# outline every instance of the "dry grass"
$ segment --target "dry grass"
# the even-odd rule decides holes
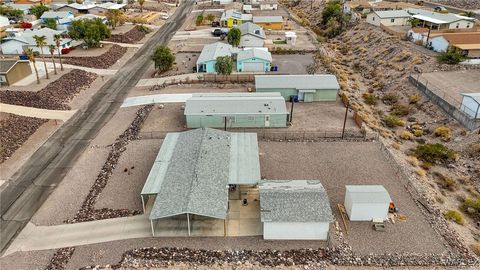
[[[451,220],[452,220],[458,224],[463,225],[464,223],[464,219],[463,215],[459,212],[455,210],[448,210],[444,215],[446,219]]]
[[[437,127],[434,131],[434,135],[438,137],[440,137],[445,141],[449,141],[451,138],[451,129],[445,126],[439,126],[441,127]]]
[[[427,173],[424,169],[420,168],[418,168],[415,172],[418,176],[423,177],[425,177]]]
[[[414,156],[407,156],[407,158],[406,158],[409,163],[414,167],[418,167],[419,166],[419,162],[417,158]]]
[[[410,140],[415,136],[412,133],[406,130],[402,131],[401,131],[399,135],[400,138],[404,140]]]

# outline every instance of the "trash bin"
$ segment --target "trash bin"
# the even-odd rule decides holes
[[[295,95],[293,99],[293,100],[295,103],[299,102],[298,95]]]

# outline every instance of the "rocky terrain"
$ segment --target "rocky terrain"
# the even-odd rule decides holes
[[[67,110],[71,108],[65,103],[70,101],[76,94],[88,87],[96,79],[97,75],[92,73],[81,70],[75,69],[62,76],[58,79],[50,83],[45,87],[39,91],[35,92],[25,91],[20,91],[4,90],[0,91],[0,102],[15,105],[54,110]]]
[[[114,44],[108,51],[99,56],[93,57],[63,57],[63,63],[68,64],[82,66],[92,68],[106,69],[114,64],[127,52],[127,48]]]
[[[120,43],[125,43],[134,44],[141,40],[145,37],[145,32],[143,31],[138,27],[133,27],[132,29],[124,33],[120,34],[113,34],[108,40],[108,41]]]
[[[454,7],[461,8],[469,10],[473,10],[480,9],[480,1],[476,0],[428,0],[431,2],[448,5]]]
[[[30,136],[43,124],[47,122],[48,120],[36,118],[20,116],[10,114],[4,119],[0,120],[0,163],[2,163],[10,157],[11,157],[16,150],[27,141]]]

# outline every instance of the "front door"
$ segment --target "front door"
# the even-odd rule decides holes
[[[265,127],[270,127],[270,115],[265,115]]]

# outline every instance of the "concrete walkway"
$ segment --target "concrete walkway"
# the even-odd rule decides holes
[[[66,111],[58,110],[51,110],[29,107],[0,103],[0,112],[9,113],[22,116],[40,118],[45,119],[49,119],[66,121],[75,114],[76,110],[70,110]]]
[[[212,32],[212,29],[200,29],[202,30],[186,31],[178,31],[174,36],[172,39],[173,40],[183,40],[195,38],[200,38],[204,39],[206,38],[217,39],[218,41],[219,37],[214,37],[211,32]]]
[[[118,70],[110,69],[101,69],[91,68],[80,66],[67,64],[63,64],[63,67],[66,69],[78,69],[83,70],[89,72],[95,73],[98,75],[114,75],[117,71]],[[52,72],[53,70],[53,63],[51,62],[47,62],[47,68],[52,71],[49,72]],[[57,70],[59,70],[60,66],[60,65],[57,61],[56,64]],[[42,64],[42,69],[43,67],[43,62]]]
[[[102,41],[99,43],[108,44],[114,44],[118,45],[122,47],[133,48],[139,48],[143,46],[145,44],[141,43],[137,44],[123,43],[114,42],[106,41]]]
[[[126,98],[121,106],[122,108],[152,104],[163,103],[185,103],[188,98],[192,97],[192,94],[158,94],[154,95],[150,95],[133,97]]]
[[[203,75],[198,73],[192,73],[188,74],[184,74],[173,76],[157,78],[147,79],[140,79],[136,86],[137,87],[160,85],[164,83],[170,83],[174,81],[189,80],[197,80],[199,76],[203,78]]]

